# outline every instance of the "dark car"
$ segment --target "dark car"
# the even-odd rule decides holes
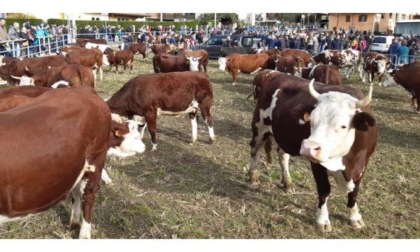
[[[195,50],[202,49],[207,51],[209,55],[209,58],[218,58],[232,53],[247,54],[253,51],[253,49],[258,48],[258,44],[261,42],[261,38],[250,36],[237,35],[232,35],[217,35],[210,38],[201,45],[195,46]],[[232,47],[227,47],[227,37],[230,36],[232,42],[234,46]]]

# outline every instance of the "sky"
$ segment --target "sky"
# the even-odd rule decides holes
[[[197,0],[184,0],[180,1],[168,0],[159,0],[159,4],[153,4],[153,1],[130,0],[126,0],[119,2],[108,0],[91,0],[87,1],[77,0],[69,1],[43,0],[38,4],[34,4],[33,0],[20,0],[13,4],[2,4],[0,12],[21,12],[28,13],[35,12],[39,13],[46,12],[57,13],[61,12],[72,13],[87,13],[91,12],[98,13],[105,13],[109,12],[122,13],[144,12],[149,13],[169,12],[190,13],[211,13],[215,12],[238,13],[242,19],[246,13],[254,12],[257,13],[316,13],[363,13],[374,12],[378,13],[397,12],[415,12],[420,13],[420,7],[416,9],[410,4],[386,4],[387,0],[381,1],[383,4],[378,4],[380,1],[353,0],[347,3],[338,4],[329,0],[299,0],[297,5],[287,1],[280,1],[266,0],[262,2],[258,1],[218,0],[201,1]]]

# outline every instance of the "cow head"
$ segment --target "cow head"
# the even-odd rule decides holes
[[[140,134],[137,129],[137,123],[131,120],[129,120],[123,123],[116,121],[113,119],[111,123],[111,129],[109,141],[109,145],[108,154],[111,155],[115,155],[121,157],[126,157],[134,155],[138,153],[143,153],[145,150],[145,146],[141,139]]]
[[[189,63],[189,65],[190,71],[199,71],[199,59],[202,57],[186,57]]]
[[[369,113],[361,112],[360,108],[366,106],[370,103],[372,95],[372,84],[370,87],[369,93],[364,99],[359,100],[348,94],[339,92],[331,92],[320,94],[313,88],[313,79],[309,85],[309,92],[317,101],[315,107],[306,119],[310,120],[311,135],[301,143],[300,154],[313,162],[320,163],[326,167],[335,166],[331,169],[342,169],[342,167],[336,168],[336,162],[348,153],[355,140],[355,134],[356,130],[365,131],[371,126],[375,125],[375,119]]]
[[[11,77],[17,80],[19,80],[19,86],[35,86],[35,83],[33,78],[26,76],[25,75],[21,77],[18,77],[11,75]]]
[[[219,66],[219,70],[224,71],[226,71],[227,63],[229,62],[229,58],[221,57],[218,60]]]

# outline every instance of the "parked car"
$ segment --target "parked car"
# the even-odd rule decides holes
[[[207,51],[209,55],[209,58],[218,58],[222,56],[225,56],[232,53],[247,54],[251,52],[253,48],[258,48],[258,44],[261,40],[261,38],[250,36],[236,35],[235,34],[231,35],[217,35],[210,38],[201,45],[195,46],[195,50],[203,49]],[[231,40],[235,47],[226,47],[227,43],[227,37],[230,36]]]
[[[390,45],[391,45],[393,40],[394,36],[375,36],[373,39],[371,48],[369,49],[372,51],[374,51],[384,53],[388,53]]]

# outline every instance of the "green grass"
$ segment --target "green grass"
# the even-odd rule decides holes
[[[266,167],[263,163],[264,154],[258,165],[261,176],[261,186],[251,187],[247,180],[247,170],[249,165],[251,132],[250,125],[255,102],[245,99],[251,88],[251,84],[254,76],[239,74],[236,87],[231,85],[231,76],[217,70],[217,61],[211,59],[208,72],[214,88],[214,103],[213,112],[216,143],[208,143],[208,132],[200,116],[198,140],[194,145],[190,145],[191,125],[189,119],[174,117],[158,117],[158,151],[151,152],[150,135],[146,131],[144,141],[147,147],[146,153],[125,159],[109,158],[106,165],[111,168],[109,174],[114,183],[110,185],[102,184],[95,202],[92,237],[99,239],[140,238],[180,238],[184,239],[213,238],[313,239],[320,238],[368,239],[373,238],[420,239],[420,185],[419,180],[420,116],[412,111],[409,94],[401,88],[386,88],[374,86],[372,108],[376,117],[379,134],[378,144],[375,152],[371,158],[361,186],[358,202],[366,227],[360,230],[353,230],[346,222],[347,211],[346,206],[347,196],[338,193],[334,180],[330,180],[333,187],[328,204],[333,230],[330,234],[318,234],[315,229],[315,218],[317,199],[315,185],[308,162],[291,157],[291,175],[296,187],[295,194],[285,194],[280,183],[281,174],[276,155],[272,166]],[[77,238],[78,230],[69,230],[70,199],[61,204],[24,222],[11,222],[0,226],[0,238]],[[144,63],[136,57],[133,73],[119,73],[104,71],[104,80],[97,83],[97,92],[107,99],[134,75],[152,72],[151,61]],[[344,80],[344,85],[351,85],[367,93],[368,85],[360,82],[355,74],[348,80]]]

